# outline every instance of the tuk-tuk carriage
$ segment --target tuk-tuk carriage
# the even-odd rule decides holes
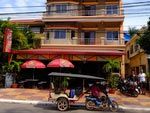
[[[118,110],[118,104],[114,101],[106,102],[107,94],[106,99],[104,95],[103,98],[103,102],[98,105],[100,107],[96,107],[96,104],[98,103],[94,103],[98,100],[93,100],[94,98],[88,95],[90,95],[88,88],[86,90],[86,85],[87,81],[102,81],[106,80],[104,78],[87,75],[76,74],[66,73],[64,73],[52,72],[48,74],[50,77],[50,85],[49,96],[48,100],[56,104],[58,110],[63,111],[68,110],[66,109],[70,108],[70,105],[74,105],[82,101],[83,102],[85,103],[87,109],[90,110],[98,108],[102,108],[100,109],[103,110],[107,108],[110,108],[111,111],[116,111],[117,108]],[[75,82],[81,86],[79,87],[74,88],[74,84],[72,84],[68,90],[66,86],[68,86],[67,80],[71,80],[72,79],[76,80]],[[110,102],[114,103],[113,106],[109,106]],[[80,82],[81,80],[82,82],[82,83]],[[89,87],[88,85],[87,87]]]

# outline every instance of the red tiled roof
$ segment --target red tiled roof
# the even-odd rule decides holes
[[[108,55],[112,56],[110,55],[115,55],[120,56],[125,54],[126,53],[122,51],[112,50],[79,50],[71,49],[73,50],[69,49],[68,50],[66,49],[32,49],[28,50],[13,50],[12,53],[15,54],[67,54],[80,55],[84,55],[82,54],[87,55]]]

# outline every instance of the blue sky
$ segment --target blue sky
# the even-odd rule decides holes
[[[44,6],[46,2],[46,0],[0,0],[0,14],[2,13],[6,13],[21,12],[38,11],[44,11],[45,9],[44,7],[36,8],[19,8],[17,9],[12,7],[30,6],[42,6],[40,5]],[[140,28],[142,24],[143,25],[147,25],[147,23],[149,16],[139,16],[138,14],[138,17],[129,16],[125,16],[124,26],[124,30],[127,30],[129,26],[132,27]],[[37,17],[35,18],[38,18],[42,17],[38,14],[33,14],[35,15],[30,15],[28,18],[27,15],[17,16],[15,14],[12,18],[12,15],[11,18],[18,19],[33,18]],[[140,2],[147,1],[149,0],[123,0],[124,3],[136,2]],[[124,8],[125,12],[125,13],[137,10],[138,9],[134,8],[130,9],[130,10],[126,8],[125,10]],[[0,16],[0,19],[5,19],[9,17],[10,17],[10,16],[6,15],[8,16]],[[3,7],[11,7],[9,8],[1,8]],[[148,5],[147,7],[143,7],[145,8],[149,8]],[[141,10],[139,8],[137,12]],[[142,8],[141,6],[140,8]],[[150,9],[149,10],[150,12]]]

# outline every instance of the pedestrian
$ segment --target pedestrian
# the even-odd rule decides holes
[[[146,84],[146,74],[142,71],[144,70],[141,70],[138,77],[139,77],[139,83],[141,88],[142,94],[145,94]]]
[[[130,77],[130,81],[138,83],[138,77],[133,69],[132,72],[130,73],[132,73]]]

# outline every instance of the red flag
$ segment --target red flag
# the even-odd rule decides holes
[[[11,52],[12,38],[12,30],[8,28],[5,28],[4,35],[3,49],[3,52]]]

